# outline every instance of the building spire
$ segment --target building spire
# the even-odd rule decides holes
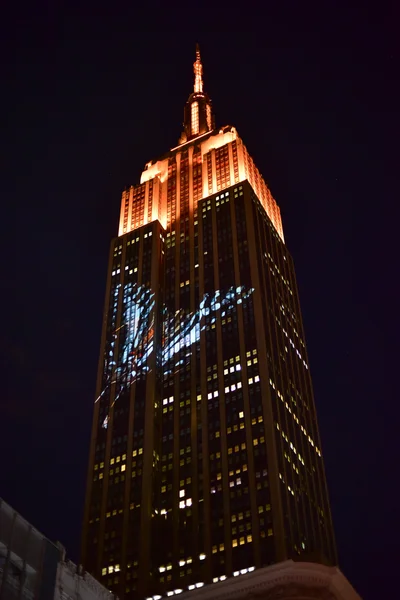
[[[214,126],[214,118],[212,112],[212,107],[210,98],[203,90],[203,70],[200,53],[199,45],[196,43],[196,59],[193,66],[194,72],[194,90],[190,95],[184,109],[184,130],[180,138],[179,143],[183,143],[198,136],[213,130]]]
[[[195,77],[194,86],[194,93],[203,93],[202,65],[200,54],[199,44],[197,42],[196,47],[196,60],[193,66],[194,66],[194,73]]]

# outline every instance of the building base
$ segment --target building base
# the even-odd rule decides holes
[[[253,599],[264,600],[362,600],[346,578],[337,567],[330,567],[316,563],[288,561],[267,567],[257,569],[250,573],[240,574],[220,582],[199,587],[190,591],[174,590],[169,596],[179,595],[180,600],[249,600]]]

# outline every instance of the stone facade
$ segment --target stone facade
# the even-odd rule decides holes
[[[338,568],[325,566],[320,564],[288,560],[278,564],[255,570],[254,572],[230,578],[222,582],[208,585],[195,590],[179,594],[180,600],[303,600],[362,600]]]
[[[54,600],[114,600],[114,595],[88,573],[84,571],[81,567],[76,565],[70,561],[61,560],[58,565],[57,572],[57,578],[54,596]]]

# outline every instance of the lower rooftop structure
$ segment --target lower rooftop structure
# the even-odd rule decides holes
[[[178,589],[168,592],[167,596],[155,596],[149,597],[145,600],[163,600],[168,597],[179,595],[180,600],[315,600],[362,600],[339,568],[315,563],[288,560],[283,562],[256,570],[252,567],[235,572],[233,577],[228,578],[222,577],[212,584],[206,585],[202,582],[191,585],[188,590]]]

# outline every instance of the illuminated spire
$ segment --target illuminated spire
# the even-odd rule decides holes
[[[194,93],[203,93],[202,67],[199,45],[197,43],[196,46],[196,60],[194,64],[194,72],[195,76],[194,89]]]
[[[196,59],[193,66],[194,70],[194,90],[190,95],[184,109],[184,130],[179,140],[180,144],[213,130],[214,126],[214,118],[212,112],[212,105],[208,94],[203,91],[203,70],[200,53],[199,45],[196,43]]]

